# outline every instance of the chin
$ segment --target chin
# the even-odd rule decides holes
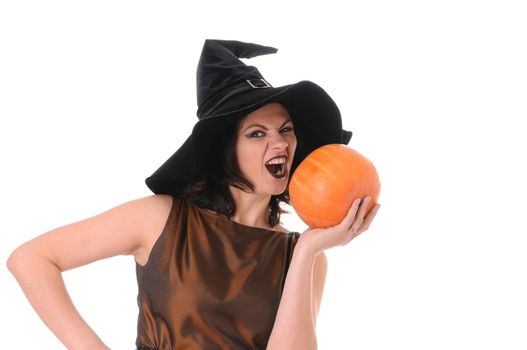
[[[261,195],[279,195],[283,193],[287,188],[287,184],[281,184],[279,185],[275,184],[268,184],[267,186],[263,186],[256,190],[255,192]]]
[[[286,176],[284,178],[278,179],[270,178],[262,179],[262,187],[256,192],[266,195],[279,195],[283,193],[287,188],[289,178],[290,177]]]
[[[278,186],[273,186],[271,189],[270,187],[268,193],[271,195],[279,195],[283,193],[287,188],[287,181],[284,185]]]
[[[286,190],[284,189],[285,190],[277,191],[269,194],[272,195],[277,196],[281,194]]]

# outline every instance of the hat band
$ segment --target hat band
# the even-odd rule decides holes
[[[207,101],[204,101],[198,109],[197,114],[200,120],[208,117],[212,115],[215,110],[224,102],[232,97],[244,92],[251,91],[253,89],[264,88],[268,88],[273,87],[264,79],[255,78],[244,81],[233,87],[225,94],[220,94],[210,95]],[[251,88],[248,87],[249,84]]]

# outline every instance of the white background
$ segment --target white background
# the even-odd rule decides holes
[[[527,340],[526,167],[525,119],[527,115],[527,14],[520,1],[374,1],[357,2],[215,1],[184,2],[108,1],[3,1],[0,6],[0,153],[1,158],[0,285],[0,330],[2,347],[21,349],[63,349],[34,312],[4,264],[14,247],[48,230],[97,214],[121,203],[152,194],[143,182],[184,142],[196,120],[195,71],[204,38],[240,40],[278,47],[278,53],[245,61],[256,66],[274,87],[309,79],[324,87],[340,107],[346,128],[355,132],[349,145],[370,158],[378,170],[382,184],[379,213],[369,230],[346,246],[328,250],[329,270],[317,328],[319,349],[527,349]],[[69,292],[82,315],[112,350],[134,348],[137,316],[134,258],[121,255],[66,272],[64,276]],[[303,231],[304,225],[292,215],[284,221],[290,230]]]

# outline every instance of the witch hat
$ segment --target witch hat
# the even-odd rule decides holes
[[[264,78],[257,68],[243,63],[239,58],[248,58],[277,52],[276,48],[238,41],[206,39],[198,63],[196,81],[198,107],[197,111],[198,121],[193,128],[192,133],[178,150],[151,175],[144,180],[146,184],[153,193],[180,195],[189,183],[202,178],[207,172],[212,151],[227,128],[233,128],[239,119],[268,103],[279,102],[287,109],[293,123],[297,140],[297,146],[291,169],[291,175],[301,161],[312,151],[326,144],[335,143],[348,144],[353,132],[343,130],[340,112],[332,98],[317,84],[306,80],[284,86],[274,87]]]

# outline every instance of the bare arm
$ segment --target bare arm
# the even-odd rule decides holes
[[[64,284],[60,268],[46,258],[38,255],[26,247],[13,253],[8,262],[8,267],[17,280],[26,296],[37,313],[47,326],[68,349],[109,349],[82,318],[73,304]]]
[[[297,244],[294,250],[283,291],[274,325],[267,346],[267,350],[296,349],[304,349],[309,350],[317,348],[317,344],[315,330],[315,320],[316,316],[313,301],[312,280],[313,282],[313,268],[316,255],[309,250],[303,248],[301,239]]]
[[[368,202],[368,198],[359,208],[360,201],[358,200],[351,206],[347,215],[340,224],[326,229],[308,229],[301,236],[294,250],[275,321],[267,346],[267,350],[303,349],[310,350],[317,349],[316,328],[316,320],[320,306],[327,268],[327,260],[324,251],[332,247],[345,245],[368,228],[380,206],[376,204],[367,215],[365,211]]]
[[[7,262],[7,266],[17,280],[26,296],[39,316],[48,327],[68,349],[109,349],[83,319],[75,307],[66,289],[61,272],[101,259],[117,255],[133,255],[138,260],[145,260],[154,239],[161,231],[166,218],[163,213],[167,215],[172,203],[171,197],[164,195],[153,195],[124,203],[95,216],[51,230],[25,243],[13,251]]]

